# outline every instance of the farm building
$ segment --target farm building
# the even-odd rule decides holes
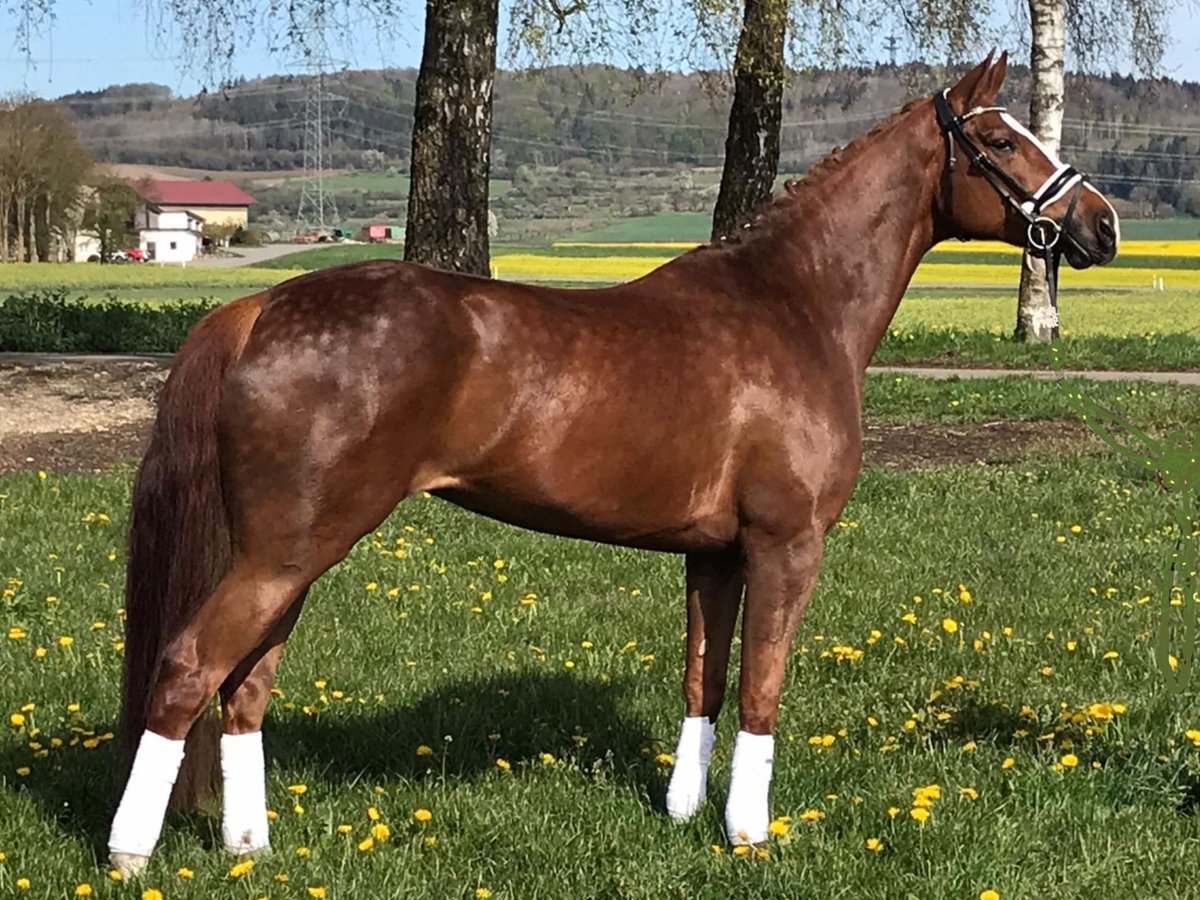
[[[175,263],[192,261],[199,253],[204,240],[201,230],[205,221],[198,215],[185,209],[165,209],[148,202],[138,209],[135,218],[135,225],[139,234],[139,245],[149,261]]]
[[[370,223],[362,226],[360,233],[361,239],[373,242],[380,242],[400,240],[404,238],[405,229],[401,226],[395,226],[384,223]]]
[[[198,180],[142,180],[130,184],[147,202],[154,205],[163,213],[183,211],[200,218],[204,224],[248,226],[248,208],[256,202],[253,197],[231,182]]]

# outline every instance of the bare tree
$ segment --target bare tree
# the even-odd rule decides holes
[[[53,238],[64,239],[79,203],[80,190],[92,164],[74,131],[54,105],[30,98],[18,98],[0,105],[0,260],[49,260]]]

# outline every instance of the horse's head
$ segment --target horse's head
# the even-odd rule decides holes
[[[939,201],[941,230],[946,236],[1003,240],[1019,246],[1055,245],[1075,269],[1108,262],[1115,257],[1119,242],[1119,218],[1109,201],[1072,168],[1063,162],[1003,108],[993,105],[1007,71],[1007,53],[995,61],[992,54],[954,86],[933,99],[945,151]]]

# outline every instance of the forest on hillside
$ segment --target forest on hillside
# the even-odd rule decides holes
[[[638,72],[596,65],[552,68],[531,74],[500,72],[496,84],[493,151],[493,176],[512,180],[522,167],[557,167],[567,163],[611,175],[627,176],[640,171],[720,166],[723,151],[729,96],[709,89],[711,81],[698,74],[650,78]],[[64,96],[57,100],[94,156],[101,161],[240,171],[292,170],[303,166],[306,104],[312,103],[317,87],[308,76],[288,75],[241,81],[222,92],[179,98],[159,84],[133,84]],[[1200,83],[1069,74],[1063,156],[1090,173],[1111,195],[1129,201],[1147,215],[1200,215]],[[785,95],[780,172],[800,172],[899,107],[909,97],[936,89],[953,77],[943,68],[911,64],[795,73]],[[325,77],[322,107],[328,131],[331,168],[407,173],[416,73],[415,69],[345,71]],[[1019,115],[1027,108],[1028,70],[1012,68],[1004,99]]]

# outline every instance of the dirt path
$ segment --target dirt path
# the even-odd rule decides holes
[[[0,354],[0,474],[24,471],[97,472],[142,452],[154,416],[156,396],[167,374],[168,357],[37,357]],[[1092,438],[1083,424],[1069,421],[1005,421],[955,426],[867,424],[864,443],[867,461],[894,468],[929,465],[1011,461],[1036,450],[1051,451],[1077,445]]]
[[[154,402],[168,370],[164,361],[108,361],[100,362],[59,362],[32,366],[0,361],[0,473],[43,469],[57,471],[101,471],[123,458],[140,454],[154,414]]]

